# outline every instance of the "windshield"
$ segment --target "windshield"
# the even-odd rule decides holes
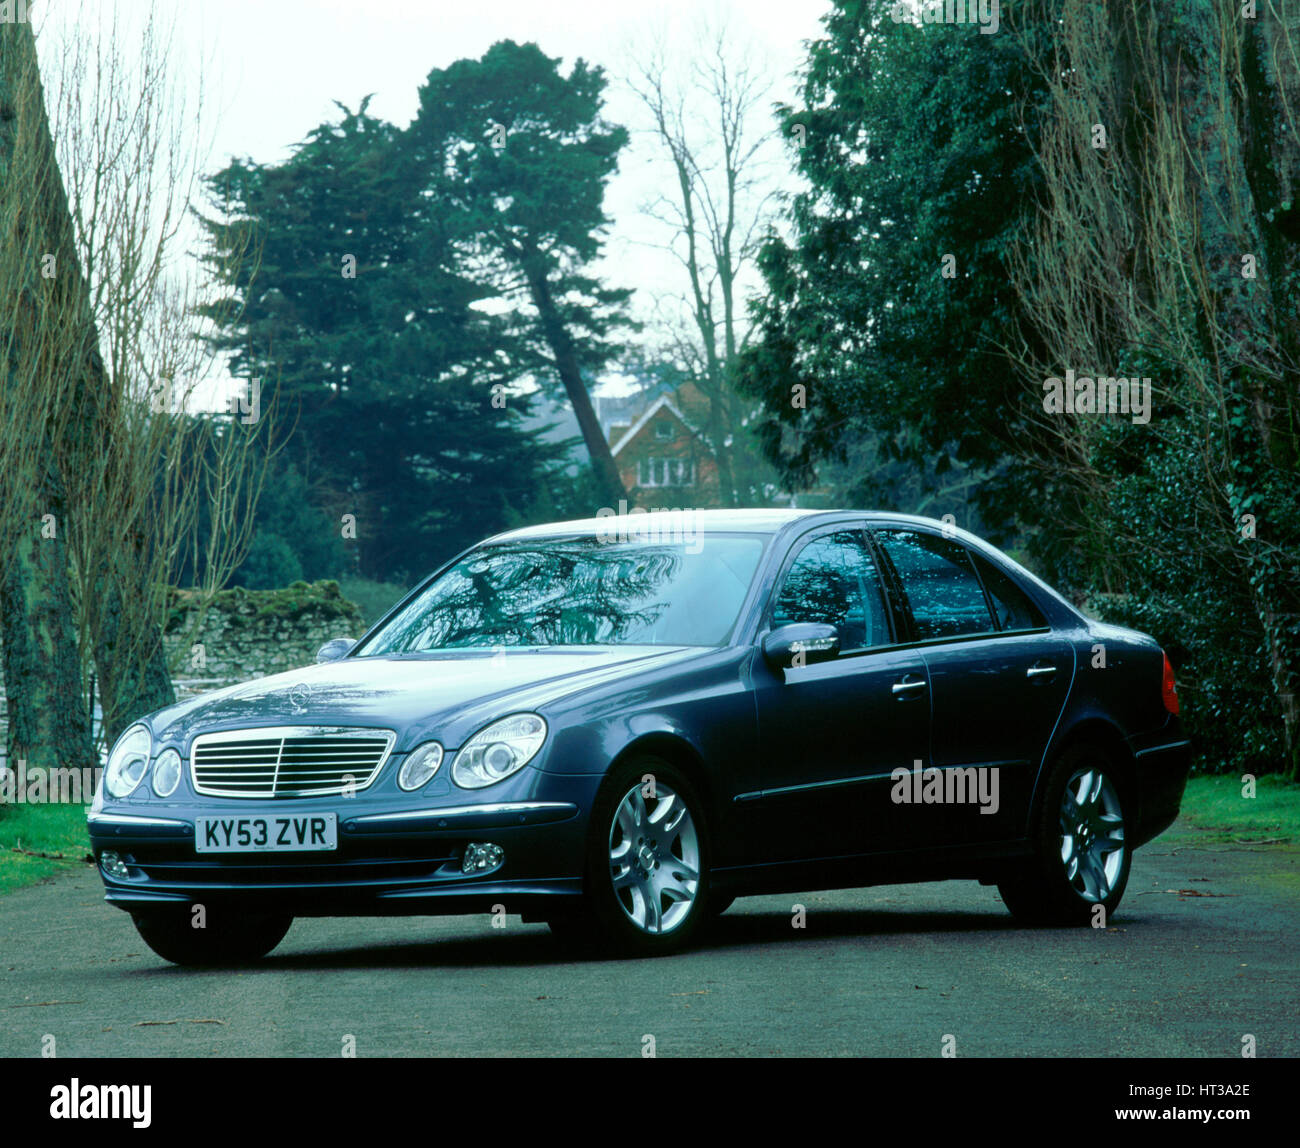
[[[591,537],[555,538],[478,547],[424,589],[367,641],[359,654],[370,656],[466,647],[619,644],[719,646],[727,641],[762,553],[765,539],[756,535],[704,535],[688,543],[611,542]]]

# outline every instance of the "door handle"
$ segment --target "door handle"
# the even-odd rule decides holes
[[[920,679],[913,681],[904,680],[893,683],[891,690],[893,695],[898,696],[901,700],[905,700],[926,689],[928,684],[926,680]]]
[[[1038,678],[1048,678],[1057,674],[1057,667],[1054,665],[1045,665],[1037,664],[1028,668],[1026,672],[1026,677],[1032,680]]]

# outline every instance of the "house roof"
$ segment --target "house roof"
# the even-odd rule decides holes
[[[612,448],[612,455],[617,456],[624,446],[634,439],[641,430],[656,413],[666,408],[696,437],[700,439],[708,450],[708,444],[703,435],[672,401],[667,394],[659,396],[626,431]]]

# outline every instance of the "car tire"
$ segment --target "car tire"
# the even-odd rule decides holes
[[[1112,755],[1101,746],[1077,743],[1059,756],[1048,775],[1044,798],[1033,832],[1034,856],[1021,873],[1000,882],[998,888],[1006,907],[1018,918],[1032,924],[1092,925],[1108,921],[1122,899],[1130,871],[1131,853],[1128,843],[1133,814],[1129,788]]]
[[[138,914],[132,917],[137,931],[151,951],[166,960],[181,966],[233,965],[253,962],[268,954],[281,942],[292,926],[293,917],[281,914],[234,914],[214,913],[209,910],[205,928],[194,928],[191,911]]]
[[[591,814],[584,879],[584,914],[548,922],[561,941],[618,956],[657,956],[679,951],[691,944],[709,914],[708,868],[710,855],[703,805],[687,775],[666,760],[643,754],[613,767],[598,792]]]

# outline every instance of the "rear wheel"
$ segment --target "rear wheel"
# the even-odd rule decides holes
[[[167,961],[184,966],[223,965],[248,963],[264,957],[281,942],[292,924],[292,916],[280,914],[240,914],[205,910],[203,927],[195,928],[195,918],[190,911],[136,914],[132,917],[138,933],[151,950]]]
[[[1077,745],[1064,752],[1051,771],[1035,834],[1036,855],[1022,873],[999,884],[999,892],[1013,915],[1033,923],[1064,924],[1092,924],[1098,920],[1097,906],[1103,906],[1105,921],[1119,905],[1127,883],[1131,859],[1127,841],[1129,810],[1125,785],[1110,754],[1098,746]]]
[[[687,776],[667,761],[645,755],[614,768],[606,780],[593,807],[585,876],[585,915],[549,921],[552,931],[569,944],[588,944],[626,955],[654,956],[676,951],[689,944],[709,911],[707,881],[709,847],[703,809]]]

